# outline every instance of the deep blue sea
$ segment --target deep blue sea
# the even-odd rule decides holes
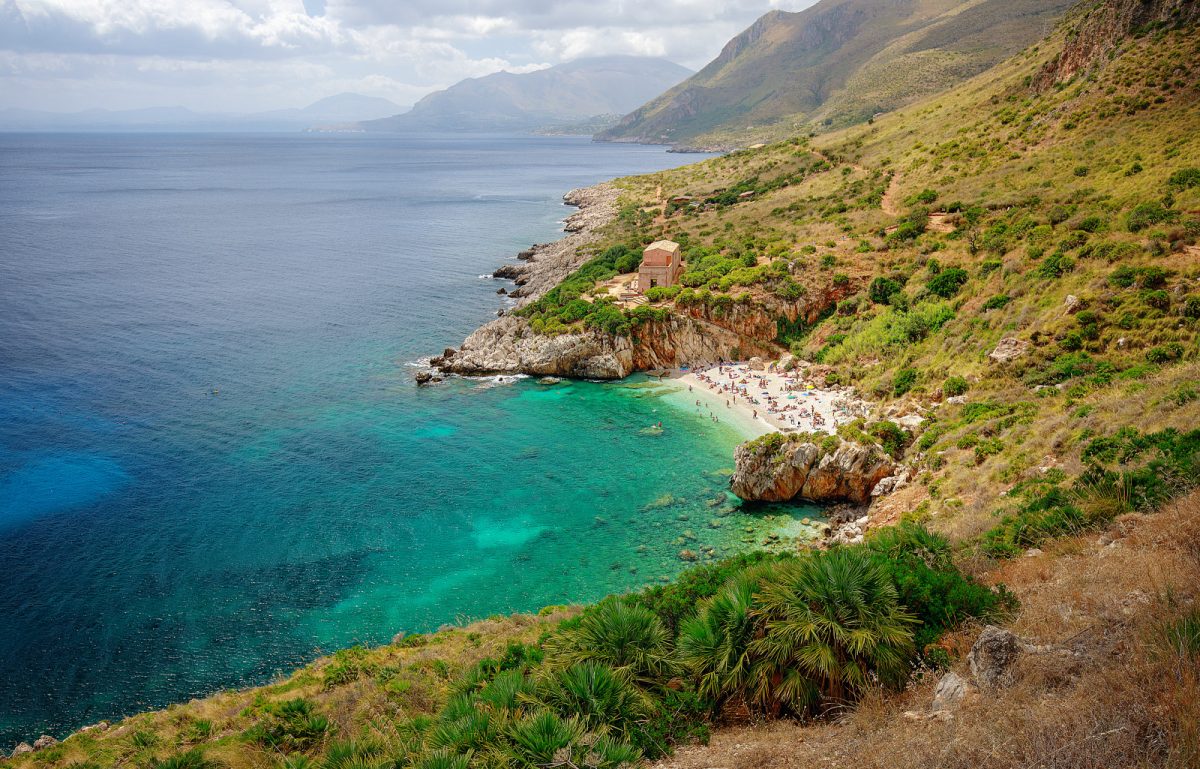
[[[655,148],[530,137],[377,138],[352,136],[0,135],[0,747],[226,688],[264,682],[327,651],[470,618],[595,597],[661,580],[681,569],[679,538],[728,550],[746,527],[764,527],[763,517],[734,507],[723,491],[737,436],[644,382],[536,384],[457,379],[425,390],[412,385],[413,361],[455,344],[504,304],[494,281],[480,279],[520,249],[558,236],[566,189],[697,160]]]

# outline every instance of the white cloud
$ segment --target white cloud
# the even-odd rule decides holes
[[[197,109],[257,109],[301,105],[342,90],[360,90],[408,104],[423,94],[459,80],[501,70],[524,72],[585,56],[617,53],[662,56],[697,69],[712,58],[728,39],[772,7],[798,10],[816,0],[662,0],[656,3],[633,0],[0,0],[0,104],[71,110],[111,104],[182,103]]]

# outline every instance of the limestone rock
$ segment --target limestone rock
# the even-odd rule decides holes
[[[1003,363],[1016,359],[1026,354],[1030,347],[1030,342],[1012,337],[1007,337],[1000,340],[995,349],[987,356],[994,361]]]
[[[748,362],[748,368],[752,371],[766,371],[766,365],[763,359],[757,356],[755,357],[751,357]]]
[[[786,353],[780,357],[775,369],[781,372],[788,372],[793,370],[796,366],[796,359],[791,353]]]
[[[437,359],[432,362],[444,371],[467,375],[523,373],[540,376],[565,376],[602,379],[623,378],[634,370],[632,347],[629,339],[610,335],[596,330],[550,336],[534,333],[524,318],[505,316],[478,329],[465,340],[460,350]]]
[[[1023,646],[1021,640],[1009,631],[989,624],[984,629],[967,656],[973,677],[984,687],[995,688],[1006,686],[1012,683],[1013,679],[1012,669],[1022,653]]]
[[[952,405],[961,405],[967,402],[967,395],[960,395],[958,396],[952,396],[946,399],[946,403]]]
[[[870,494],[871,498],[885,495],[898,490],[906,486],[909,481],[909,473],[906,469],[899,473],[882,479],[875,485]]]
[[[954,672],[949,672],[939,680],[935,690],[931,708],[933,712],[956,709],[966,697],[971,687],[967,681]]]
[[[1076,295],[1069,295],[1065,298],[1064,305],[1067,314],[1072,315],[1083,309],[1083,302]]]
[[[418,386],[419,385],[424,385],[430,383],[433,378],[433,373],[426,371],[421,371],[415,374],[414,378]]]
[[[779,502],[798,498],[814,502],[848,501],[861,504],[869,500],[872,492],[881,480],[895,474],[896,464],[877,447],[839,441],[833,450],[827,450],[821,445],[778,437],[774,440],[757,440],[741,444],[735,451],[735,472],[730,481],[732,491],[744,500]]]
[[[14,758],[20,755],[31,753],[35,750],[29,743],[21,742],[15,746],[10,756]]]
[[[33,744],[33,750],[41,750],[52,746],[58,743],[58,740],[49,735],[41,735]]]
[[[492,273],[493,278],[509,279],[516,280],[522,277],[527,268],[520,265],[504,265]]]

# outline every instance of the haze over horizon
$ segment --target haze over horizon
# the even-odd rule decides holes
[[[348,91],[386,98],[404,106],[461,80],[500,71],[527,72],[579,58],[615,54],[657,56],[697,70],[714,57],[728,39],[770,10],[802,10],[816,0],[736,0],[720,3],[674,0],[658,4],[630,4],[623,0],[481,0],[414,0],[397,5],[377,0],[0,0],[0,107],[68,112],[96,108],[122,110],[171,105],[212,112],[252,112],[305,106],[320,98]]]

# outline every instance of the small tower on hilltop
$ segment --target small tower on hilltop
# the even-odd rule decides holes
[[[643,258],[638,274],[638,289],[643,293],[651,287],[669,287],[677,284],[683,272],[683,264],[680,245],[672,241],[660,240],[649,245],[644,251]]]

